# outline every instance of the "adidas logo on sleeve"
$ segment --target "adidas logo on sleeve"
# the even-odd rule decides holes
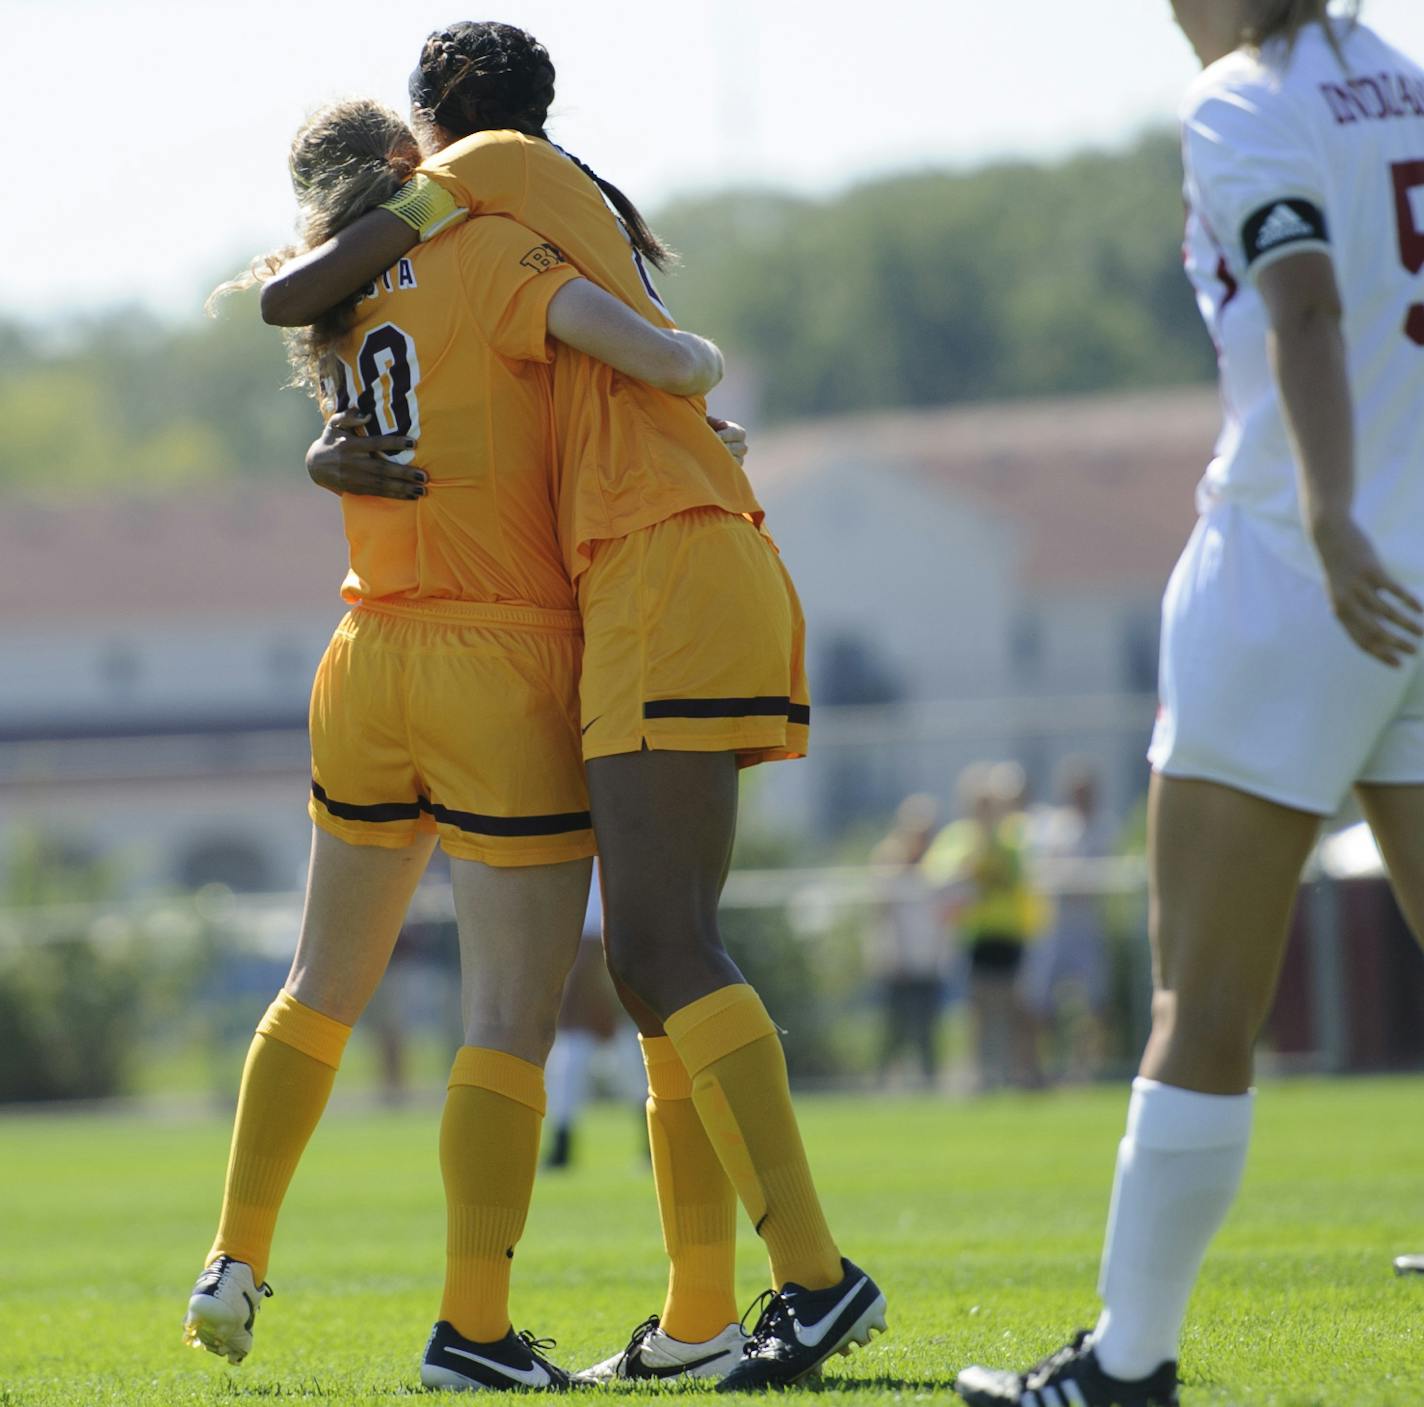
[[[1245,257],[1249,266],[1266,254],[1287,245],[1307,242],[1325,244],[1329,242],[1328,229],[1323,211],[1309,201],[1292,198],[1273,202],[1254,213],[1245,223],[1242,234]]]

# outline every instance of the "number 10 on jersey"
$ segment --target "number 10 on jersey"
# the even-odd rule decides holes
[[[339,360],[341,377],[333,389],[338,413],[352,407],[367,418],[369,433],[419,439],[420,427],[416,389],[421,375],[414,340],[394,323],[384,323],[367,334],[357,354],[355,371],[343,360]],[[412,463],[414,450],[387,457],[398,463]]]

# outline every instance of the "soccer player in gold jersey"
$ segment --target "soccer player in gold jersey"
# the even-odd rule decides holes
[[[789,1385],[884,1325],[884,1299],[874,1281],[842,1257],[820,1209],[789,1096],[785,1060],[774,1023],[723,947],[716,916],[736,826],[738,765],[804,754],[810,725],[801,610],[746,477],[706,424],[704,403],[629,384],[608,368],[576,356],[557,359],[552,379],[559,446],[559,538],[585,626],[580,726],[604,891],[606,952],[613,976],[644,1037],[656,1185],[672,1276],[664,1313],[640,1326],[626,1350],[587,1372],[593,1378],[723,1372],[731,1349],[734,1192],[768,1247],[774,1286],[752,1336],[721,1385],[728,1390]],[[647,273],[667,255],[629,199],[549,141],[544,124],[554,89],[554,65],[532,36],[510,25],[462,22],[429,35],[410,81],[414,117],[428,156],[413,188],[283,270],[263,291],[267,320],[300,325],[395,261],[449,216],[433,185],[471,212],[513,218],[541,235],[584,275],[659,327],[674,326]]]
[[[419,438],[423,467],[397,466],[401,498],[343,497],[351,564],[342,591],[351,606],[319,666],[311,704],[313,854],[297,952],[285,985],[261,1021],[245,1066],[217,1236],[189,1301],[184,1337],[236,1363],[250,1351],[280,1203],[325,1104],[349,1034],[385,969],[409,900],[437,841],[450,857],[461,948],[465,1042],[454,1059],[440,1137],[448,1209],[447,1268],[442,1308],[421,1369],[426,1386],[465,1388],[564,1387],[569,1378],[509,1323],[508,1284],[533,1185],[544,1102],[543,1073],[565,978],[579,943],[593,847],[577,717],[581,623],[556,534],[551,360],[557,348],[608,357],[623,372],[683,394],[707,388],[721,375],[721,355],[703,339],[653,326],[585,279],[537,234],[509,219],[474,219],[405,257],[291,341],[297,375],[335,411],[352,405],[385,433],[381,442],[405,460]],[[396,113],[356,101],[317,112],[294,140],[290,165],[310,245],[392,194],[419,160],[414,138]]]

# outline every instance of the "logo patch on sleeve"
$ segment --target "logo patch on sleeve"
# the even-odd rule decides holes
[[[521,265],[537,273],[545,272],[566,262],[561,252],[551,243],[543,243],[530,250],[520,261]]]
[[[1242,235],[1245,256],[1248,266],[1266,254],[1288,245],[1305,242],[1329,243],[1329,233],[1324,213],[1311,202],[1295,197],[1272,202],[1255,212],[1244,224]]]

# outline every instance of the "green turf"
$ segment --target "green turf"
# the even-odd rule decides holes
[[[332,1113],[315,1138],[286,1206],[271,1274],[279,1294],[263,1308],[254,1355],[239,1369],[179,1346],[178,1322],[211,1233],[228,1130],[219,1122],[171,1122],[127,1116],[0,1116],[0,1407],[94,1404],[260,1403],[271,1399],[380,1404],[419,1393],[415,1366],[438,1301],[442,1219],[434,1108],[387,1114]],[[1093,1279],[1125,1092],[1107,1089],[959,1105],[918,1099],[805,1098],[802,1122],[830,1217],[847,1251],[878,1277],[890,1300],[891,1335],[827,1371],[822,1388],[868,1403],[944,1394],[957,1366],[973,1360],[1023,1367],[1094,1314]],[[1396,1280],[1389,1272],[1394,1251],[1424,1248],[1424,1082],[1399,1081],[1271,1086],[1262,1100],[1246,1189],[1210,1260],[1186,1330],[1184,1403],[1371,1406],[1424,1404],[1424,1279]],[[582,1166],[542,1180],[516,1269],[516,1322],[559,1340],[556,1359],[578,1366],[621,1346],[630,1328],[660,1305],[661,1255],[649,1177],[636,1158],[632,1114],[602,1109],[584,1130]],[[739,1263],[743,1299],[760,1289],[764,1263],[748,1234]]]

